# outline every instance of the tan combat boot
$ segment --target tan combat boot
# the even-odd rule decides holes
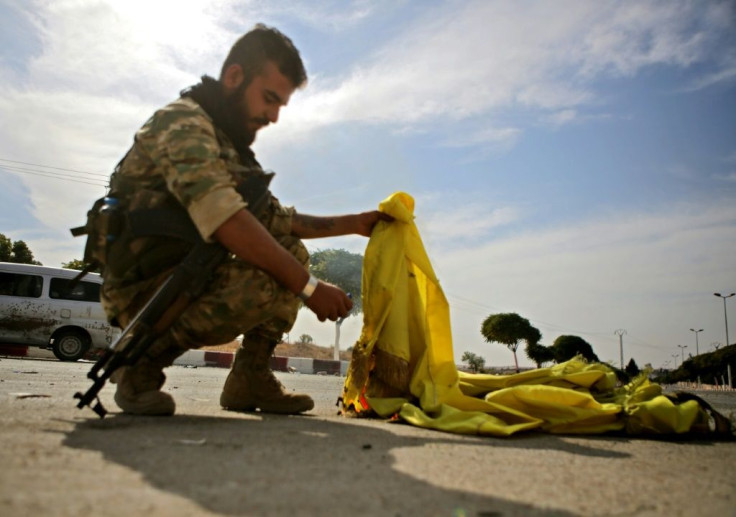
[[[220,403],[223,408],[234,411],[253,411],[259,408],[262,412],[284,414],[295,414],[311,410],[314,406],[313,400],[307,394],[287,393],[272,371],[269,364],[275,345],[261,339],[250,339],[246,337],[242,346],[238,349],[230,372],[226,380],[220,399]]]
[[[153,363],[145,357],[139,360],[135,365],[122,367],[111,376],[111,382],[118,384],[114,399],[117,405],[126,413],[137,415],[160,416],[169,416],[175,413],[175,403],[173,398],[167,393],[160,391],[166,378],[162,371],[162,367]]]

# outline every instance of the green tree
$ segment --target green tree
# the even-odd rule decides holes
[[[577,355],[581,355],[587,360],[593,362],[599,362],[599,359],[593,350],[590,344],[581,337],[573,335],[563,335],[554,340],[552,347],[554,358],[558,364],[573,358]]]
[[[629,377],[634,377],[639,374],[641,370],[640,369],[634,359],[635,358],[631,358],[624,370]]]
[[[302,334],[299,338],[299,343],[304,345],[305,344],[310,344],[314,341],[313,340],[312,336],[308,334]]]
[[[319,279],[337,286],[352,296],[353,307],[348,316],[362,312],[361,288],[363,256],[359,254],[349,252],[343,249],[327,249],[314,252],[310,258],[310,272]],[[334,360],[339,360],[339,352],[340,330],[344,317],[335,322]]]
[[[722,346],[713,352],[703,353],[690,359],[688,359],[675,370],[665,375],[663,379],[659,379],[658,382],[671,383],[682,381],[694,381],[699,379],[706,384],[727,384],[729,379],[728,374],[728,368],[730,364],[732,372],[736,371],[736,344],[726,346]],[[734,383],[731,387],[736,387],[736,380]]]
[[[310,257],[310,272],[319,279],[337,286],[346,292],[351,294],[353,302],[353,308],[350,314],[356,314],[362,312],[361,290],[363,255],[349,252],[343,249],[327,249],[314,252]]]
[[[485,363],[485,359],[482,357],[474,353],[466,351],[462,354],[461,361],[466,362],[470,368],[475,374],[483,370]]]
[[[67,269],[71,269],[80,271],[84,269],[86,265],[82,260],[78,259],[73,259],[68,262],[62,263],[62,267]],[[97,273],[101,273],[99,266],[95,266],[88,270],[91,272]]]
[[[526,347],[526,354],[529,359],[535,362],[537,368],[541,368],[543,364],[554,361],[554,354],[552,348],[538,343],[528,343]]]
[[[3,234],[0,233],[0,262],[10,262],[10,259],[12,251],[12,241],[7,237]]]
[[[527,345],[532,343],[537,344],[541,338],[541,334],[538,329],[532,326],[528,320],[515,313],[502,313],[490,315],[482,322],[481,333],[488,342],[497,342],[505,345],[512,351],[514,358],[516,371],[519,372],[518,361],[516,351],[520,341],[526,341]]]
[[[42,265],[41,262],[35,260],[32,252],[23,240],[13,241],[3,234],[0,234],[0,261],[24,264]]]
[[[83,261],[78,259],[74,259],[68,262],[62,262],[62,268],[77,270],[81,271],[84,267],[85,265]]]

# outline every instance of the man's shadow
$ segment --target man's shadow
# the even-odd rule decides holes
[[[568,443],[554,437],[537,440],[525,438],[499,440],[458,437],[441,433],[398,433],[391,429],[380,429],[386,423],[368,423],[347,419],[338,422],[314,418],[265,415],[229,415],[225,417],[178,415],[170,418],[136,417],[114,413],[104,420],[88,419],[77,423],[62,442],[67,447],[100,452],[106,460],[133,469],[155,488],[187,498],[209,511],[227,515],[280,515],[297,513],[301,515],[439,515],[444,516],[573,515],[564,511],[552,511],[541,501],[537,504],[525,504],[442,486],[443,472],[423,473],[423,479],[438,480],[433,483],[399,471],[392,451],[402,448],[426,447],[426,454],[432,454],[432,448],[444,443],[483,446],[564,450],[574,454],[618,457],[622,454]],[[494,475],[493,465],[468,466],[486,478],[488,485],[522,480],[503,480]]]

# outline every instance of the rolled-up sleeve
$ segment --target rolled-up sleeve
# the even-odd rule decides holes
[[[212,242],[212,236],[219,227],[237,212],[241,209],[246,208],[246,204],[238,193],[231,186],[210,191],[202,197],[192,202],[187,208],[191,217],[204,240],[208,242]]]

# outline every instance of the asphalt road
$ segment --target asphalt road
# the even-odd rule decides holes
[[[219,391],[227,373],[226,369],[171,367],[166,387],[177,399],[176,417],[135,417],[119,414],[112,400],[114,386],[104,388],[101,399],[111,412],[105,420],[75,406],[72,394],[90,386],[85,376],[91,363],[62,363],[58,361],[4,358],[0,360],[0,434],[4,444],[0,451],[0,516],[78,516],[93,515],[208,516],[212,515],[255,516],[479,516],[712,516],[736,515],[736,442],[678,442],[591,436],[582,437],[529,434],[502,439],[451,435],[382,421],[346,419],[336,415],[335,401],[343,381],[340,377],[279,374],[287,388],[305,391],[315,397],[316,407],[308,416],[295,417],[223,412],[218,406]],[[735,408],[732,394],[713,402],[720,408]]]

